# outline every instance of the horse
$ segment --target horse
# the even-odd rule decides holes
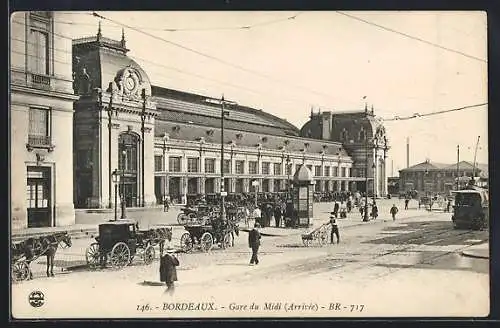
[[[55,255],[60,245],[64,248],[72,246],[71,237],[67,232],[59,232],[48,236],[40,238],[29,238],[21,243],[24,255],[25,256],[29,271],[29,280],[33,279],[32,272],[30,266],[31,262],[40,256],[46,255],[47,263],[46,271],[47,277],[54,277],[53,268]]]

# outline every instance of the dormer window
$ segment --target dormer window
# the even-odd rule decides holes
[[[213,136],[214,132],[214,130],[207,130],[206,133],[208,136]]]
[[[243,136],[243,134],[239,133],[237,135],[236,133],[236,138],[237,140],[241,140]]]
[[[176,125],[177,126],[172,127],[172,129],[174,132],[178,132],[180,130],[180,126]]]
[[[269,140],[268,139],[267,137],[262,137],[262,142],[265,143]]]
[[[366,137],[366,133],[363,127],[362,126],[360,132],[359,130],[359,135],[358,137],[359,141],[364,141]]]

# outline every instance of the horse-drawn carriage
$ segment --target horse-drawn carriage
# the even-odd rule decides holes
[[[95,238],[96,242],[92,243],[86,250],[86,262],[90,268],[95,268],[99,265],[104,266],[108,263],[115,268],[122,268],[130,264],[136,255],[140,256],[145,264],[151,264],[155,257],[155,250],[153,246],[160,245],[160,255],[163,250],[163,246],[166,240],[171,240],[172,232],[172,228],[161,228],[139,231],[138,223],[131,220],[119,220],[117,221],[110,221],[99,225],[99,235]]]
[[[328,242],[328,233],[330,228],[331,230],[331,226],[329,223],[325,223],[319,227],[307,233],[301,235],[302,241],[304,245],[304,246],[308,247],[312,245],[313,241],[317,242],[319,246],[323,246],[327,244]]]
[[[54,275],[53,271],[55,255],[59,246],[63,248],[70,247],[72,244],[70,235],[66,232],[58,232],[53,234],[37,237],[32,237],[20,242],[11,244],[11,277],[14,282],[17,282],[29,279],[33,277],[30,267],[30,263],[42,256],[47,256],[47,270],[46,272],[48,277],[53,277]]]
[[[210,215],[214,210],[216,206],[204,204],[194,206],[181,208],[181,212],[177,215],[177,220],[180,225],[195,224],[201,224],[201,221]]]
[[[206,252],[210,251],[215,244],[224,249],[234,245],[234,234],[238,235],[239,233],[237,222],[233,220],[222,220],[218,217],[212,217],[209,223],[206,219],[203,223],[189,224],[184,226],[186,232],[181,236],[180,243],[183,251],[188,252],[192,250],[196,247],[200,249],[201,251]]]

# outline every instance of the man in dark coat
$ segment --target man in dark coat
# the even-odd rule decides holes
[[[336,201],[334,205],[333,213],[335,217],[336,219],[339,211],[339,207],[340,207],[338,202]]]
[[[275,205],[274,212],[275,222],[275,226],[279,228],[280,226],[280,222],[282,215],[282,210],[280,202]]]
[[[178,280],[177,277],[176,267],[180,264],[175,254],[175,250],[171,249],[167,249],[165,254],[160,259],[160,281],[165,282],[167,286],[166,294],[168,292],[171,296],[174,292],[174,282]]]
[[[249,232],[249,236],[248,240],[249,246],[252,250],[252,256],[250,261],[250,265],[259,263],[258,256],[258,252],[260,245],[260,243],[261,235],[259,231],[260,225],[259,223],[255,223],[254,228]]]
[[[408,210],[408,205],[410,200],[411,199],[407,198],[405,200],[405,210]]]
[[[335,216],[331,215],[330,218],[331,230],[330,243],[333,244],[334,235],[336,236],[337,244],[340,242],[340,237],[338,227]]]

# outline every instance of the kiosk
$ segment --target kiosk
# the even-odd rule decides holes
[[[297,170],[294,175],[293,180],[292,200],[295,216],[294,218],[295,222],[295,226],[308,228],[312,225],[313,209],[313,203],[314,185],[312,173],[303,163]]]

